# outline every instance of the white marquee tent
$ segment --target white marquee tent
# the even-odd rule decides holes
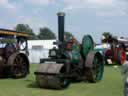
[[[53,48],[54,47],[56,46],[52,44],[54,43],[53,42],[57,41],[55,40],[28,40],[28,44],[29,56],[30,63],[40,63],[40,58],[47,58],[48,56],[49,49]]]

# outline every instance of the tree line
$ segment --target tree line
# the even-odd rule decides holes
[[[32,28],[27,24],[17,24],[15,28],[14,29],[18,32],[25,32],[29,34],[30,35],[28,39],[29,40],[49,40],[56,39],[56,35],[55,34],[51,29],[47,27],[43,27],[39,28],[39,33],[36,35]],[[73,34],[69,32],[65,32],[65,35],[68,37],[72,37],[73,35]]]
[[[14,29],[18,32],[25,32],[29,34],[30,35],[28,39],[31,40],[49,40],[56,39],[56,35],[55,34],[51,29],[47,27],[43,27],[39,28],[39,33],[36,35],[31,27],[27,24],[17,24],[15,28]],[[109,32],[103,32],[102,36],[104,36],[106,38],[111,38],[112,36],[113,35]],[[73,34],[69,32],[65,32],[65,35],[68,37],[73,36]]]
[[[15,28],[16,31],[19,32],[25,32],[29,34],[30,35],[28,39],[31,40],[50,40],[48,39],[52,40],[50,39],[56,39],[56,35],[55,34],[52,30],[47,27],[45,27],[39,28],[39,33],[36,35],[31,27],[27,24],[17,24]]]

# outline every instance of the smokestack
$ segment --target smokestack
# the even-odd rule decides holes
[[[61,12],[57,13],[58,17],[58,38],[60,42],[63,42],[64,40],[64,21],[65,13],[64,12]]]

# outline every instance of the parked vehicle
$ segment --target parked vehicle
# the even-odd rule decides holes
[[[27,42],[27,38],[29,35],[25,33],[21,32],[17,32],[12,30],[2,29],[0,29],[0,77],[8,77],[17,78],[26,77],[26,76],[29,72],[29,62],[28,57]]]
[[[109,36],[107,36],[102,39],[102,43],[105,44],[109,44],[110,46],[111,47],[105,50],[104,51],[105,59],[107,60],[107,64],[119,64],[119,65],[123,64],[126,60],[127,57],[126,54],[127,51],[126,42],[122,41],[124,40],[118,39],[118,38],[111,35]]]
[[[40,62],[41,63],[38,67],[37,71],[35,73],[36,78],[36,82],[39,86],[40,87],[47,88],[62,89],[68,87],[71,82],[69,81],[80,81],[85,80],[92,83],[95,83],[101,80],[103,75],[104,67],[103,62],[103,58],[100,52],[94,51],[94,42],[91,36],[89,35],[85,35],[82,40],[82,42],[81,44],[75,41],[78,41],[73,37],[65,37],[64,34],[64,18],[65,14],[63,13],[58,13],[58,36],[58,41],[53,44],[55,44],[59,47],[58,48],[54,48],[49,51],[49,58],[45,59],[41,59]]]

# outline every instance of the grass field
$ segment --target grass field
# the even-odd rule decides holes
[[[27,78],[23,79],[17,79],[19,80],[11,79],[1,79],[0,82],[0,96],[123,96],[123,82],[122,77],[120,72],[120,68],[114,68],[111,66],[109,66],[105,67],[104,77],[102,81],[96,84],[84,83],[85,82],[78,83],[74,83],[70,85],[67,89],[58,91],[59,90],[52,90],[36,88],[33,86],[34,80],[35,79],[33,73],[36,69],[37,65],[32,64],[31,67],[31,73]]]

